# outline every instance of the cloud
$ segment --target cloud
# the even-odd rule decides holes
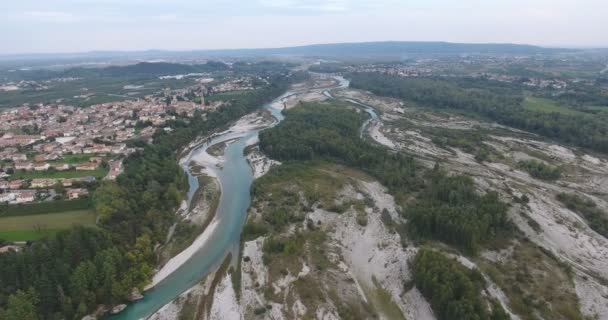
[[[23,13],[24,18],[45,22],[71,22],[80,20],[80,17],[68,12],[60,11],[27,11]]]
[[[259,4],[265,7],[275,9],[280,9],[292,11],[299,11],[306,10],[304,11],[333,12],[343,12],[351,9],[351,1],[345,0],[328,0],[324,1],[314,0],[259,0]]]

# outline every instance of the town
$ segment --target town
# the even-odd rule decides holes
[[[182,89],[168,90],[138,99],[119,102],[97,104],[86,108],[79,108],[59,103],[37,104],[25,104],[17,108],[7,109],[0,114],[0,203],[17,204],[29,203],[38,201],[71,200],[87,197],[91,188],[100,180],[115,180],[123,170],[123,159],[138,150],[135,141],[152,142],[153,135],[159,130],[171,131],[164,124],[179,117],[193,117],[196,111],[213,110],[222,105],[221,101],[205,102],[205,94],[254,90],[253,80],[264,80],[245,77],[239,77],[213,85],[206,85],[214,79],[200,78],[196,85]]]

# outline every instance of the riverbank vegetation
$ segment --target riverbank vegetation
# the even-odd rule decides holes
[[[510,235],[513,228],[506,216],[507,205],[500,201],[496,192],[479,195],[471,178],[463,176],[449,176],[438,167],[424,174],[422,168],[410,157],[367,142],[359,137],[359,129],[365,118],[347,105],[319,104],[302,104],[302,105],[286,112],[286,119],[276,127],[262,132],[260,136],[260,148],[272,157],[282,161],[322,160],[339,163],[359,169],[378,179],[385,186],[399,199],[404,199],[406,195],[415,195],[414,205],[410,202],[404,213],[408,221],[408,229],[415,238],[437,240],[453,245],[470,253],[474,253],[483,245]],[[254,187],[254,195],[262,194]],[[289,219],[283,220],[281,224],[289,223]],[[259,181],[276,178],[270,176]],[[278,190],[273,195],[282,193]],[[294,204],[297,199],[291,199]]]
[[[75,228],[36,242],[19,253],[0,254],[0,308],[6,309],[4,314],[12,314],[20,309],[33,309],[37,319],[79,319],[97,308],[99,304],[111,305],[127,301],[133,288],[142,289],[149,281],[156,263],[153,249],[155,244],[164,242],[169,227],[175,220],[174,210],[182,199],[187,186],[187,178],[177,163],[177,152],[198,136],[211,133],[263,105],[284,92],[289,84],[289,79],[284,75],[276,74],[268,78],[270,84],[241,98],[235,98],[219,109],[204,116],[198,112],[193,119],[179,119],[166,124],[173,129],[171,133],[162,130],[154,136],[154,142],[126,159],[124,165],[124,173],[115,181],[104,181],[93,195],[93,204],[99,219],[98,228]],[[23,292],[31,292],[32,299],[18,299]]]
[[[507,295],[509,308],[522,319],[527,320],[543,319],[578,320],[587,319],[581,315],[579,299],[577,296],[571,270],[569,266],[549,251],[525,239],[512,241],[512,247],[504,251],[505,258],[497,260],[490,260],[483,258],[478,259],[477,265]]]
[[[523,90],[515,86],[482,79],[456,78],[452,79],[424,77],[420,78],[409,78],[377,73],[357,73],[351,75],[351,87],[370,91],[375,94],[403,99],[408,103],[419,106],[450,110],[475,114],[503,124],[528,131],[569,144],[575,145],[604,153],[608,152],[608,129],[605,124],[608,119],[608,114],[600,112],[592,114],[573,112],[555,112],[555,104],[552,111],[548,109],[548,105],[546,99],[542,104],[525,102]]]
[[[515,229],[507,216],[507,204],[501,201],[495,192],[480,193],[470,177],[448,174],[437,166],[431,170],[425,169],[408,156],[371,143],[360,137],[359,131],[366,117],[348,104],[334,103],[305,103],[285,112],[286,118],[282,123],[260,134],[260,147],[265,153],[284,163],[256,182],[252,191],[255,201],[263,201],[268,208],[264,208],[261,218],[245,226],[244,239],[253,239],[260,236],[268,236],[264,246],[264,258],[271,269],[278,257],[290,257],[297,254],[303,243],[302,234],[294,238],[280,236],[288,224],[304,222],[304,213],[310,212],[315,204],[330,211],[340,213],[351,207],[357,210],[358,203],[337,204],[337,192],[343,188],[341,180],[330,170],[325,170],[319,178],[309,165],[320,162],[327,166],[332,163],[358,169],[381,182],[400,201],[406,224],[391,220],[391,229],[398,231],[404,239],[440,241],[468,254],[475,254],[481,249],[511,238]],[[486,282],[478,271],[471,270],[437,252],[423,250],[414,261],[415,268],[414,282],[430,302],[436,315],[441,319],[509,319],[499,303],[481,297]],[[332,180],[313,183],[314,191],[320,191],[316,197],[310,197],[305,188],[289,186],[318,178]],[[483,143],[478,139],[470,144],[470,148],[479,148]],[[314,223],[309,223],[309,229],[315,230]],[[358,222],[362,227],[367,223]]]
[[[375,177],[395,193],[402,191],[415,190],[420,187],[420,181],[417,177],[417,165],[411,157],[398,153],[394,153],[381,146],[371,144],[360,138],[359,131],[365,119],[363,113],[355,111],[347,105],[333,105],[313,103],[306,103],[285,112],[286,119],[277,126],[260,134],[260,146],[262,151],[271,157],[283,161],[326,160],[339,163],[359,169]]]
[[[524,170],[529,173],[532,177],[543,180],[558,180],[561,176],[561,170],[557,167],[552,166],[540,161],[536,160],[527,160],[523,161],[518,161],[518,167]]]

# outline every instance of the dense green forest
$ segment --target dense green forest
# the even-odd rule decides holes
[[[507,205],[499,200],[498,194],[494,192],[489,192],[483,195],[478,195],[473,179],[467,176],[448,176],[437,167],[435,169],[427,173],[427,184],[422,192],[418,196],[414,205],[408,207],[405,212],[411,237],[426,239],[436,239],[463,249],[469,253],[473,253],[484,244],[501,237],[509,236],[513,228],[507,216]]]
[[[101,304],[111,305],[126,300],[134,287],[142,289],[149,281],[156,262],[153,250],[155,244],[164,241],[169,227],[175,220],[174,210],[180,201],[187,186],[185,175],[177,164],[176,153],[196,137],[220,128],[263,105],[286,90],[290,80],[283,75],[275,75],[269,85],[250,94],[232,99],[229,105],[205,116],[198,114],[192,119],[179,119],[167,125],[175,129],[170,133],[160,130],[154,137],[154,143],[126,159],[124,172],[115,182],[105,181],[93,194],[93,204],[100,218],[99,227],[94,229],[76,228],[34,243],[18,253],[13,252],[0,255],[0,319],[80,319]]]
[[[480,272],[474,269],[470,270],[454,259],[450,259],[441,253],[423,248],[417,253],[412,264],[414,282],[416,286],[430,303],[436,316],[440,320],[451,320],[455,319],[478,320],[484,319],[495,320],[506,320],[510,318],[499,303],[491,300],[491,311],[487,306],[488,304],[482,296],[481,291],[485,286],[485,282]]]
[[[420,106],[452,110],[477,114],[502,124],[525,130],[566,143],[575,145],[601,152],[608,152],[608,113],[587,114],[583,113],[567,114],[556,112],[547,113],[523,108],[524,95],[522,91],[507,85],[500,84],[494,81],[463,78],[408,78],[377,73],[356,73],[351,75],[351,87],[370,91],[377,95],[393,97],[403,99],[408,103]]]

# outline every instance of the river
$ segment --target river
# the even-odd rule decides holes
[[[225,149],[223,168],[213,168],[221,185],[222,190],[218,207],[216,212],[217,224],[207,240],[189,259],[150,290],[146,291],[144,298],[131,304],[119,314],[107,318],[114,320],[141,319],[146,318],[184,292],[192,287],[221,264],[228,253],[238,254],[240,237],[250,203],[250,190],[253,179],[252,170],[244,155],[244,150],[249,140],[256,137],[263,128],[242,133],[229,133],[221,134],[195,148],[179,161],[188,175],[190,186],[188,194],[188,203],[192,199],[192,195],[198,188],[198,180],[190,172],[189,164],[191,159],[201,152],[205,152],[208,147],[230,140],[236,140]],[[324,92],[327,88],[288,91],[264,107],[269,110],[276,120],[271,126],[275,125],[282,121],[284,117],[281,112],[283,108],[282,100],[293,95],[311,92]],[[340,77],[336,77],[340,84],[334,88],[348,87],[348,81]]]

